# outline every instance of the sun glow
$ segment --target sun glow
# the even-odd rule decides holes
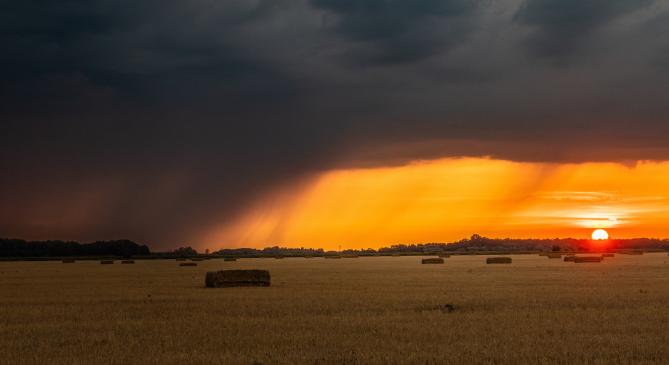
[[[396,167],[345,169],[328,171],[308,182],[269,194],[236,220],[211,229],[201,241],[208,244],[229,247],[265,247],[269,245],[312,246],[335,250],[340,244],[345,248],[373,248],[396,243],[452,242],[476,233],[490,237],[543,238],[565,237],[588,238],[594,229],[614,229],[619,238],[669,236],[669,202],[669,162],[641,162],[633,167],[612,163],[563,164],[523,163],[489,159],[463,158],[418,162]]]
[[[591,236],[593,240],[607,240],[609,237],[609,235],[607,231],[603,229],[597,229],[593,231]]]

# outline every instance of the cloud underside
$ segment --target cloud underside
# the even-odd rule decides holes
[[[14,0],[0,15],[0,36],[5,47],[0,63],[1,169],[12,172],[0,177],[0,231],[15,235],[108,237],[119,235],[163,243],[186,240],[207,226],[233,217],[255,199],[277,187],[295,183],[332,168],[394,165],[417,159],[466,156],[484,156],[521,161],[559,162],[660,160],[669,159],[666,90],[669,42],[659,34],[668,34],[669,6],[663,1],[585,0],[507,0],[495,2],[468,0],[332,0],[137,1],[73,1],[58,3]]]

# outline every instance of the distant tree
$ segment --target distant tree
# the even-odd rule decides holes
[[[195,256],[198,254],[196,250],[189,246],[184,246],[186,247],[180,247],[172,252],[175,254],[181,256]]]

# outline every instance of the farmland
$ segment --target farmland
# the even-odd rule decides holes
[[[486,256],[452,256],[439,265],[421,265],[421,257],[362,257],[355,259],[326,260],[321,258],[241,259],[231,263],[220,259],[199,262],[193,267],[180,267],[175,260],[136,260],[134,265],[100,265],[99,261],[50,262],[0,262],[0,364],[125,364],[136,363],[163,364],[377,364],[398,363],[417,364],[510,363],[554,364],[669,363],[669,258],[665,252],[640,255],[617,255],[600,263],[574,263],[533,255],[512,255],[511,265],[485,265]],[[265,269],[271,271],[271,287],[204,288],[205,272],[224,269]]]

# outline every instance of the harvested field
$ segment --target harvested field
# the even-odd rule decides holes
[[[488,267],[481,256],[452,256],[444,266],[418,266],[416,257],[362,257],[356,260],[252,259],[239,260],[234,268],[267,270],[271,272],[272,286],[210,289],[203,286],[206,272],[224,269],[223,260],[207,260],[185,271],[170,260],[149,260],[122,268],[91,261],[78,261],[76,265],[64,265],[59,262],[0,262],[0,363],[16,365],[31,364],[367,364],[669,364],[669,310],[669,259],[666,253],[648,253],[642,256],[622,255],[595,265],[575,265],[534,255],[513,255],[513,264],[501,269]]]
[[[510,257],[490,257],[486,259],[486,264],[511,264],[512,262],[512,258]]]

